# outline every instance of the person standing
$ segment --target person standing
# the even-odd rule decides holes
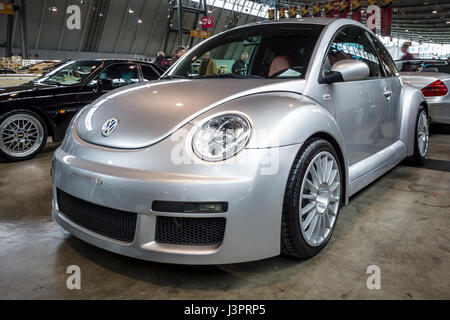
[[[233,74],[246,75],[248,70],[248,53],[244,52],[241,54],[241,58],[235,61],[232,67],[232,72]]]
[[[165,58],[165,53],[162,51],[158,51],[157,56],[155,59],[154,63],[159,65],[163,66],[163,61]]]
[[[186,47],[182,46],[180,46],[176,49],[174,57],[172,58],[171,65],[172,65],[183,56],[186,52]]]
[[[401,50],[403,53],[403,55],[400,60],[410,60],[414,59],[414,57],[409,51],[409,46],[411,45],[405,42],[402,47]],[[412,64],[409,62],[405,62],[402,65],[402,67],[401,71],[406,72],[412,71]]]
[[[211,53],[207,52],[202,56],[202,60],[199,67],[199,75],[201,76],[205,76],[218,75],[218,71],[217,66],[214,60],[210,57],[210,54]]]

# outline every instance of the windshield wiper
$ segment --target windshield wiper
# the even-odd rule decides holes
[[[200,79],[219,78],[225,78],[244,79],[265,79],[264,77],[256,75],[242,75],[230,73],[228,74],[209,75],[197,76],[193,78],[196,79]]]
[[[164,76],[159,79],[190,79],[186,76],[178,75],[166,75],[168,76]]]

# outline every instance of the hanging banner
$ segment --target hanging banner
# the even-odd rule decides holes
[[[313,17],[321,17],[321,15],[322,5],[319,3],[315,3],[313,6]]]
[[[268,19],[270,20],[274,20],[275,18],[275,10],[273,9],[269,9],[268,12]]]
[[[331,18],[334,17],[335,11],[334,5],[333,1],[330,1],[325,4],[325,15],[327,18]]]
[[[297,6],[291,6],[289,10],[289,18],[296,18],[297,16]]]
[[[190,36],[193,37],[204,38],[208,38],[210,37],[210,33],[208,31],[204,30],[191,29],[190,32]]]
[[[212,28],[214,27],[213,16],[209,16],[205,17],[202,17],[201,20],[202,29],[207,29]]]
[[[12,3],[6,2],[1,1],[0,4],[0,14],[3,14],[14,15],[14,8]]]
[[[307,5],[302,5],[301,8],[301,16],[302,18],[311,17],[310,11],[309,10],[309,6]]]
[[[392,0],[382,0],[381,9],[381,36],[385,36],[389,37],[391,36],[391,32],[392,6]]]
[[[380,12],[380,7],[376,6],[377,0],[368,0],[367,16],[367,20],[366,22],[367,26],[372,32],[376,33],[377,21],[379,21],[381,10]]]
[[[347,16],[350,11],[350,0],[340,0],[339,3],[339,13],[338,17],[341,18],[347,18]]]
[[[357,21],[361,22],[361,8],[362,0],[352,0],[352,19],[356,20]]]
[[[279,19],[284,19],[286,18],[285,9],[286,8],[280,8],[279,11]]]
[[[334,11],[334,15],[338,15],[339,13],[339,2],[341,1],[337,0],[333,0]]]

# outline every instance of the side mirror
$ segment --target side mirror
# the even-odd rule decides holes
[[[333,65],[330,71],[324,73],[318,83],[329,83],[327,84],[338,82],[354,81],[363,80],[367,79],[370,73],[369,68],[367,64],[361,61],[350,59],[345,59],[337,62]]]
[[[109,91],[114,89],[113,82],[113,80],[109,79],[102,79],[97,82],[97,84],[98,86],[101,91]]]

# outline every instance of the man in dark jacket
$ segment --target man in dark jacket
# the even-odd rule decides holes
[[[154,63],[162,66],[163,64],[163,60],[165,60],[165,55],[163,51],[159,51],[157,54],[157,56],[154,62]]]
[[[241,58],[235,61],[232,67],[232,72],[233,74],[246,75],[248,70],[248,53],[244,52],[241,54]]]

